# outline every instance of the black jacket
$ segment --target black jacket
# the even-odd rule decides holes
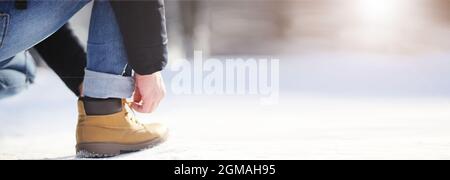
[[[129,63],[135,72],[141,75],[148,75],[163,69],[167,62],[167,36],[165,14],[164,4],[163,0],[110,0],[122,33],[128,57]]]
[[[148,75],[163,69],[167,62],[167,38],[164,3],[163,0],[112,0],[111,3],[115,13],[122,33],[126,50],[130,64],[134,71],[142,75]]]
[[[129,62],[130,65],[135,72],[142,75],[147,75],[162,70],[165,66],[167,62],[167,38],[164,3],[163,0],[110,0],[111,4],[122,33],[125,46]],[[26,0],[16,0],[16,7],[20,9],[26,9],[27,5]]]
[[[49,67],[59,76],[66,85],[76,96],[80,96],[80,92],[79,89],[84,79],[84,69],[86,68],[87,58],[86,54],[82,46],[79,42],[76,36],[75,37],[68,25],[64,25],[64,26],[48,38],[36,45],[34,48],[42,59],[46,62]]]

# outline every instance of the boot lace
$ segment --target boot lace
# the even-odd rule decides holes
[[[131,108],[131,106],[132,102],[127,102],[125,103],[126,109],[125,115],[128,117],[129,117],[130,121],[138,125],[143,126],[144,126],[144,124],[137,120],[135,111]],[[131,114],[130,112],[131,110]]]

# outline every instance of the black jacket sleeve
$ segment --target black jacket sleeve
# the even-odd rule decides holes
[[[111,3],[121,30],[128,57],[129,63],[133,70],[140,75],[148,75],[163,69],[167,62],[167,36],[164,5],[163,0],[113,0]]]
[[[66,25],[65,25],[55,33],[45,40],[35,46],[34,47],[42,58],[47,64],[63,81],[66,85],[75,95],[79,96],[80,94],[79,88],[83,81],[84,77],[84,70],[86,66],[86,54],[83,48],[76,37],[73,34],[70,28]]]

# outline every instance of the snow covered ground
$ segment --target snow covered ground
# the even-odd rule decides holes
[[[299,57],[281,57],[281,89],[279,105],[261,106],[258,97],[246,96],[181,96],[170,94],[155,114],[138,116],[146,122],[164,122],[171,128],[171,136],[168,142],[151,150],[120,156],[112,159],[450,159],[450,66],[449,55],[440,55],[409,58],[364,55],[324,54],[316,54]],[[0,101],[0,159],[75,159],[76,100],[52,72],[40,68],[37,82],[20,95]],[[173,73],[166,70],[166,80],[169,84]]]

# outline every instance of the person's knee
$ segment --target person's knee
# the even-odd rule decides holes
[[[6,69],[8,70],[0,70],[0,99],[15,95],[19,93],[24,90],[29,83],[29,77],[25,74],[21,72],[14,70]]]

